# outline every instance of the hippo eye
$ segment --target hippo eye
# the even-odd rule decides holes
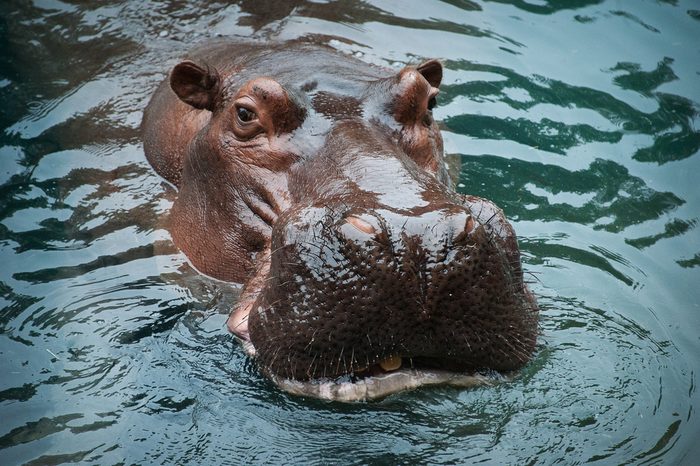
[[[252,121],[256,118],[256,113],[246,108],[241,106],[236,109],[238,119],[242,122],[245,123]]]

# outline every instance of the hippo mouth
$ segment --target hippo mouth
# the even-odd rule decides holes
[[[309,381],[302,381],[287,379],[276,376],[271,377],[274,383],[286,392],[296,395],[307,396],[332,401],[339,401],[348,402],[380,399],[392,394],[422,387],[437,385],[465,388],[486,385],[493,385],[498,382],[511,380],[513,374],[503,374],[493,371],[482,373],[463,373],[440,369],[413,367],[385,370],[379,364],[358,375],[354,373],[331,380],[320,379]]]
[[[393,394],[430,386],[447,386],[459,388],[469,388],[481,386],[492,386],[496,384],[512,381],[517,371],[499,372],[493,370],[477,372],[464,371],[448,368],[449,364],[404,357],[393,356],[387,358],[360,371],[352,372],[332,378],[323,377],[305,381],[287,378],[271,373],[266,374],[271,381],[282,390],[293,395],[310,397],[328,401],[351,402],[378,400]],[[238,327],[232,330],[249,357],[255,358],[256,350],[247,333],[247,326],[239,322]]]

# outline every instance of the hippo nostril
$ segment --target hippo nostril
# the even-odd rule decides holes
[[[346,218],[347,222],[353,226],[358,230],[369,235],[373,235],[376,231],[374,227],[366,221],[358,217],[350,215]]]
[[[459,225],[454,231],[454,235],[453,239],[454,243],[460,243],[466,240],[478,225],[473,216],[468,214],[463,224]]]
[[[348,215],[343,220],[339,228],[340,234],[347,239],[362,243],[367,241],[376,239],[378,228],[371,223],[372,219],[370,218],[362,218],[356,215]]]

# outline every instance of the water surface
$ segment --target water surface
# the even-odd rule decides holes
[[[698,375],[700,368],[700,188],[700,7],[694,1],[529,0],[377,2],[337,1],[139,2],[3,1],[0,15],[0,464],[22,464],[419,463],[470,464],[692,464],[700,455]],[[175,193],[151,170],[144,157],[138,127],[147,99],[168,68],[193,44],[221,34],[279,40],[310,36],[370,62],[395,68],[436,56],[447,67],[436,116],[442,122],[447,150],[461,166],[458,190],[492,199],[504,209],[518,232],[526,269],[541,305],[541,339],[536,357],[513,383],[467,390],[435,388],[395,395],[379,402],[343,405],[287,396],[262,377],[225,330],[226,315],[239,290],[199,276],[176,249],[162,225]]]

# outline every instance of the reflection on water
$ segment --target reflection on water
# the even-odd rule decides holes
[[[464,190],[491,197],[499,196],[501,207],[514,218],[532,220],[554,220],[592,225],[594,229],[603,229],[614,232],[620,232],[631,225],[647,220],[656,219],[685,203],[670,191],[661,193],[649,188],[642,179],[630,175],[628,169],[611,160],[595,159],[586,169],[570,171],[557,165],[546,165],[539,163],[504,159],[500,157],[481,155],[464,158]]]
[[[699,432],[697,391],[700,269],[698,162],[700,148],[697,38],[700,14],[691,1],[639,1],[632,10],[616,1],[525,1],[363,2],[354,0],[201,2],[36,1],[31,4],[12,1],[0,4],[0,261],[0,459],[1,464],[122,463],[217,464],[236,458],[245,463],[435,463],[542,464],[588,462],[651,464],[692,462]],[[238,289],[198,275],[175,248],[162,225],[175,193],[152,172],[144,158],[138,128],[143,107],[158,81],[192,43],[217,35],[242,35],[268,39],[313,38],[376,64],[393,67],[435,56],[447,66],[436,115],[443,123],[447,149],[462,160],[458,190],[491,198],[504,208],[519,234],[527,272],[542,307],[540,348],[534,360],[513,383],[470,390],[439,388],[396,395],[377,403],[341,405],[290,397],[267,382],[225,331],[226,314],[237,298]]]

